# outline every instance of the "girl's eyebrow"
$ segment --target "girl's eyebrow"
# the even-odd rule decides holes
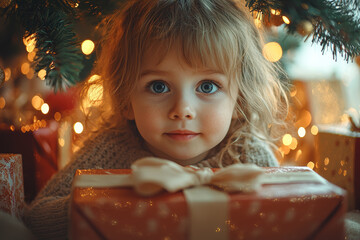
[[[145,70],[141,72],[140,76],[143,77],[147,75],[165,75],[168,73],[165,71],[157,70],[153,70],[149,69],[151,70]]]
[[[145,70],[141,72],[140,76],[142,77],[148,75],[165,75],[169,73],[166,71],[158,70],[154,70],[148,69],[150,70]],[[225,74],[221,71],[215,70],[206,70],[202,71],[199,71],[200,74],[210,75],[214,74],[218,74],[222,75]]]

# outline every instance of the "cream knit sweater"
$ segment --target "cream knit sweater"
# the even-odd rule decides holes
[[[67,239],[69,218],[69,207],[71,188],[74,174],[77,169],[114,169],[129,168],[134,161],[140,158],[153,155],[143,147],[141,137],[129,130],[118,131],[110,130],[106,130],[95,135],[84,143],[84,147],[75,153],[72,160],[67,166],[52,177],[52,178],[27,208],[25,212],[24,221],[38,239]],[[263,167],[270,166],[278,166],[278,163],[268,145],[254,137],[254,138],[248,139],[247,152],[239,146],[240,162],[251,162]],[[219,167],[216,160],[219,156],[220,145],[210,152],[208,158],[197,164],[198,167]],[[228,160],[224,162],[224,166],[232,163]]]

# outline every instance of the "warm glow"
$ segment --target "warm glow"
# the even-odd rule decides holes
[[[44,100],[40,97],[41,96],[35,95],[32,99],[31,101],[32,105],[36,110],[40,110],[42,105],[44,104]]]
[[[62,148],[65,144],[65,140],[63,138],[59,138],[58,141],[58,143]]]
[[[42,104],[41,108],[41,112],[44,114],[47,114],[48,113],[50,109],[48,104],[47,103],[43,103],[45,104]]]
[[[280,15],[281,13],[281,11],[279,10],[271,9],[271,14],[276,15]]]
[[[36,45],[35,34],[30,35],[29,37],[25,38],[23,38],[23,42],[26,47],[26,49],[29,53],[33,51],[34,51]]]
[[[6,103],[5,98],[4,97],[0,97],[0,109],[3,109],[5,107]]]
[[[285,24],[290,24],[290,21],[288,17],[284,16],[282,16],[282,18]]]
[[[291,98],[292,97],[296,97],[295,96],[297,93],[297,89],[295,88],[293,88],[290,93]]]
[[[100,76],[96,74],[95,74],[91,76],[88,80],[89,83],[93,83],[95,81],[100,79]]]
[[[82,106],[84,108],[82,109],[86,115],[90,107],[94,106],[98,106],[102,103],[103,95],[103,86],[100,84],[96,84],[94,83],[94,82],[100,78],[100,76],[98,75],[94,75],[89,78],[88,82],[94,84],[89,87],[87,95],[87,98],[84,98]]]
[[[35,34],[33,34],[29,36],[25,38],[24,36],[23,41],[23,42],[25,46],[31,45],[35,44]]]
[[[27,74],[29,73],[30,69],[30,64],[26,62],[21,65],[21,70],[22,74],[26,75]]]
[[[47,73],[45,69],[41,69],[38,73],[38,77],[42,80],[44,80]]]
[[[302,110],[300,114],[299,119],[295,124],[295,126],[299,127],[303,127],[305,128],[309,126],[312,120],[312,117],[310,112],[306,110]]]
[[[287,146],[283,145],[279,148],[279,151],[283,154],[281,155],[285,155],[289,154],[290,150],[291,149]]]
[[[255,26],[258,28],[261,28],[262,26],[262,22],[259,18],[255,18],[257,19],[254,19]]]
[[[10,79],[11,75],[11,69],[10,68],[6,68],[4,69],[5,77],[5,81],[8,81]]]
[[[30,45],[26,47],[27,52],[29,52],[29,53],[34,51],[35,47],[35,45]]]
[[[300,127],[298,130],[298,133],[299,137],[303,138],[306,134],[306,131],[304,127]]]
[[[95,45],[93,41],[89,40],[84,40],[86,41],[83,41],[81,46],[82,52],[86,55],[88,55],[92,53],[95,47]]]
[[[300,158],[302,154],[302,150],[299,149],[296,153],[295,157],[295,161],[298,161]]]
[[[295,150],[297,147],[298,143],[297,139],[293,137],[291,142],[289,146],[289,147],[291,150]]]
[[[266,44],[265,45],[263,48],[263,55],[268,61],[272,62],[276,62],[280,60],[282,56],[283,52],[281,47],[279,43],[275,42],[270,42]]]
[[[99,105],[103,97],[103,89],[102,85],[101,85],[98,84],[90,86],[90,87],[88,91],[88,95],[87,96],[90,101],[92,104],[93,105]]]
[[[30,52],[29,52],[27,56],[28,60],[28,61],[33,62],[36,55],[36,52],[34,51]]]
[[[80,122],[76,122],[73,127],[73,128],[75,132],[75,133],[79,134],[83,132],[83,124]]]
[[[282,141],[285,146],[289,146],[291,144],[293,137],[289,134],[285,134],[282,139]]]
[[[61,113],[59,112],[55,112],[54,117],[54,118],[56,121],[60,121],[61,119]]]
[[[34,76],[34,69],[32,68],[30,68],[28,74],[27,72],[26,76],[28,79],[32,79]]]
[[[314,164],[311,160],[309,163],[308,161],[307,167],[311,168],[312,170],[314,168]]]
[[[329,164],[329,160],[330,161],[328,157],[327,156],[324,160],[324,164],[325,166]]]
[[[315,125],[314,124],[311,128],[311,132],[313,135],[317,135],[318,133],[318,127]]]

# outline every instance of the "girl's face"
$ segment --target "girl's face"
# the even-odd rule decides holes
[[[159,54],[155,54],[150,51],[145,54],[141,70],[141,75],[131,99],[131,108],[128,119],[134,119],[138,130],[150,151],[156,156],[174,161],[182,165],[194,164],[205,158],[209,150],[213,148],[223,140],[229,129],[234,109],[237,91],[230,89],[229,79],[221,72],[216,69],[202,68],[195,69],[185,63],[177,50],[171,50],[162,59]]]

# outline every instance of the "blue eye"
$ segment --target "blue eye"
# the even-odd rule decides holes
[[[161,81],[154,81],[150,83],[148,87],[149,87],[150,91],[154,93],[164,93],[169,91],[169,89],[165,83]]]
[[[200,85],[196,90],[202,93],[211,94],[211,93],[215,93],[219,88],[216,84],[210,81],[205,81],[200,84]]]

